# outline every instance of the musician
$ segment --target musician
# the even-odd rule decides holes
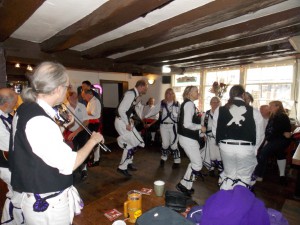
[[[12,129],[12,142],[10,146],[10,168],[12,173],[11,182],[15,192],[21,193],[22,197],[14,200],[22,209],[26,223],[31,225],[52,224],[61,225],[72,224],[74,214],[78,214],[82,208],[82,202],[76,189],[73,185],[73,179],[72,172],[82,163],[92,150],[95,145],[104,140],[101,134],[93,132],[90,138],[82,148],[75,152],[64,142],[62,134],[59,127],[55,122],[56,112],[52,107],[62,103],[69,86],[69,78],[65,69],[61,64],[52,62],[42,62],[36,69],[34,73],[30,78],[31,87],[24,89],[22,93],[23,104],[18,108],[13,120]]]
[[[13,194],[13,189],[11,185],[11,173],[8,168],[9,167],[8,162],[8,154],[11,128],[12,116],[11,114],[17,103],[18,98],[16,93],[12,90],[8,88],[1,88],[0,91],[0,177],[7,185],[8,191],[6,195],[6,200],[3,209],[1,221],[1,224],[20,224],[24,222],[21,210],[16,207],[11,201]],[[12,211],[13,210],[11,215],[10,211],[10,207],[13,206]]]
[[[140,103],[142,95],[146,94],[148,87],[148,85],[145,80],[138,80],[134,88],[129,90],[125,93],[123,98],[118,107],[117,111],[117,115],[115,119],[115,127],[117,131],[120,136],[117,138],[118,144],[122,149],[123,147],[123,152],[120,163],[116,171],[126,177],[131,177],[131,174],[127,171],[129,170],[133,171],[137,170],[133,165],[133,157],[136,146],[144,147],[144,143],[142,138],[139,133],[134,126],[134,122],[131,118],[133,115],[136,106]]]
[[[205,156],[203,157],[205,162],[203,163],[206,163],[209,170],[209,175],[213,177],[215,176],[215,171],[213,170],[217,169],[219,173],[223,171],[223,166],[221,158],[219,146],[216,144],[215,137],[212,132],[212,127],[214,111],[220,106],[220,99],[216,96],[215,96],[211,98],[210,103],[211,109],[205,112],[204,116],[201,117],[201,125],[205,127],[206,127],[206,133],[205,140],[206,138],[206,143],[204,151]]]
[[[172,167],[173,169],[178,168],[181,162],[180,153],[178,146],[177,125],[180,106],[179,102],[176,99],[175,94],[172,88],[168,88],[165,92],[165,98],[154,107],[145,117],[146,118],[160,113],[159,119],[160,121],[160,131],[162,140],[162,144],[160,166],[164,168],[165,161],[167,160],[170,153],[173,155],[174,161]]]
[[[219,182],[220,189],[229,190],[233,189],[234,186],[241,185],[251,189],[255,182],[253,175],[254,169],[257,164],[256,155],[258,149],[264,137],[263,126],[263,119],[259,111],[246,103],[244,99],[245,97],[245,91],[242,85],[234,85],[230,90],[229,95],[230,97],[226,105],[217,108],[214,113],[212,130],[216,138],[216,143],[219,145],[223,163],[224,169],[220,175]]]
[[[72,142],[73,146],[73,150],[76,151],[83,147],[89,138],[89,135],[79,123],[80,122],[86,127],[88,126],[89,122],[88,115],[86,109],[86,108],[82,103],[78,102],[78,97],[77,93],[73,91],[69,91],[67,94],[67,99],[68,101],[67,106],[74,114],[80,121],[79,122],[76,120],[69,126],[67,128],[64,132],[64,136],[66,136],[66,140]],[[85,161],[81,166],[81,180],[85,180],[88,176],[87,171],[87,160],[85,160]]]
[[[205,127],[200,125],[201,119],[197,113],[196,107],[193,101],[197,100],[199,95],[197,86],[187,86],[183,93],[183,97],[184,101],[180,108],[180,114],[178,124],[179,143],[183,148],[190,161],[185,174],[182,180],[176,185],[176,189],[180,191],[189,196],[195,192],[192,186],[197,176],[203,178],[200,170],[202,169],[202,160],[200,152],[200,135],[206,131]]]
[[[87,106],[86,108],[88,116],[89,122],[88,127],[90,131],[99,131],[100,125],[101,109],[101,105],[99,99],[97,99],[94,95],[94,94],[93,90],[89,89],[85,90],[83,90],[82,95],[83,99],[87,102]],[[100,147],[98,146],[96,146],[94,150],[94,154],[93,161],[90,166],[92,167],[95,166],[99,166],[100,158]]]

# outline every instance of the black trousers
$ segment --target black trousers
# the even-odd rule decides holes
[[[268,158],[272,155],[275,155],[278,161],[279,160],[286,159],[285,149],[289,146],[290,142],[290,140],[288,139],[278,139],[270,141],[266,144],[266,145],[261,148],[257,156],[258,164],[255,169],[255,175],[259,177],[263,177],[264,174],[266,169],[267,163]]]

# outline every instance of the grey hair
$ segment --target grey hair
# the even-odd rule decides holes
[[[59,63],[53,62],[43,62],[36,68],[34,74],[31,76],[29,78],[31,86],[23,90],[21,94],[22,100],[25,102],[32,101],[36,101],[38,94],[44,94],[48,95],[52,93],[55,89],[56,88],[61,85],[65,85],[67,83],[68,77],[65,67]]]
[[[15,92],[14,91],[10,89],[12,91],[8,91],[7,93],[0,91],[0,104],[1,106],[5,104],[5,103],[9,103],[13,101],[14,101],[14,100],[16,96]],[[6,88],[1,88],[0,90],[5,90],[5,89],[9,90]]]

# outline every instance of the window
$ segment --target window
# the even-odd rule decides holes
[[[174,77],[173,84],[173,88],[176,96],[176,100],[180,102],[181,103],[183,102],[183,98],[182,95],[186,86],[191,86],[189,85],[197,86],[199,89],[200,81],[200,74],[198,73],[186,73],[183,75],[175,75]],[[195,105],[198,106],[199,102],[197,99],[195,102],[194,100]]]
[[[254,100],[253,107],[259,108],[260,106],[265,104],[269,104],[269,102],[274,100],[278,100],[282,101],[285,108],[291,109],[293,105],[292,89],[293,91],[293,65],[284,65],[282,66],[263,67],[257,68],[250,68],[246,70],[246,81],[245,79],[246,86],[246,90],[253,95]]]
[[[230,70],[221,70],[209,72],[206,73],[206,77],[204,87],[203,97],[204,99],[204,108],[203,106],[204,111],[206,111],[210,109],[210,100],[215,94],[210,91],[214,82],[228,84],[227,91],[226,91],[221,99],[222,105],[224,105],[227,101],[229,97],[228,93],[230,89],[233,85],[241,83],[240,82],[240,70],[238,69],[234,69]]]

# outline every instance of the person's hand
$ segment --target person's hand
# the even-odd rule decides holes
[[[89,140],[91,140],[95,142],[95,145],[101,142],[102,143],[104,143],[104,139],[102,135],[98,132],[92,132],[92,133]]]
[[[201,127],[201,132],[204,133],[206,132],[206,127],[204,126]]]
[[[127,124],[129,125],[126,125],[126,129],[129,131],[133,130],[132,129],[132,128],[131,124]]]
[[[285,132],[284,131],[283,136],[288,139],[291,138],[292,135],[291,132]]]

